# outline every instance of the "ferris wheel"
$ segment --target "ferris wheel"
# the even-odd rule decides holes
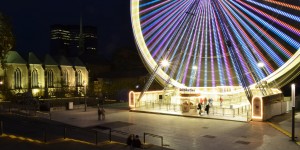
[[[288,0],[276,1],[272,0],[258,1],[250,0],[246,1],[192,0],[131,0],[131,10],[132,26],[137,46],[141,57],[149,71],[155,73],[158,80],[163,84],[169,84],[179,88],[188,87],[206,87],[229,86],[251,86],[258,82],[263,81],[270,83],[277,82],[277,86],[281,87],[289,81],[299,75],[300,53],[300,4],[292,0]],[[170,66],[163,66],[162,61],[170,62]]]

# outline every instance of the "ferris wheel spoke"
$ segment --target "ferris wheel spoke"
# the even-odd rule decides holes
[[[271,79],[270,76],[277,76],[271,82],[281,77],[275,74],[285,74],[280,72],[288,72],[283,67],[290,61],[296,58],[300,45],[300,28],[298,25],[300,21],[300,6],[292,1],[283,1],[285,2],[267,0],[263,1],[227,1],[209,0],[205,1],[199,0],[131,0],[132,10],[133,26],[134,32],[138,46],[145,63],[150,69],[155,67],[161,60],[165,59],[169,61],[172,65],[157,71],[158,75],[163,81],[171,83],[177,86],[196,87],[239,86],[247,86],[253,84],[258,83],[262,80]],[[257,64],[262,64],[263,68]]]

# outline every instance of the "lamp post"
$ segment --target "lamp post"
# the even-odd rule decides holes
[[[292,107],[292,138],[291,136],[292,139],[290,140],[295,141],[295,84],[292,84],[291,87],[291,93]]]
[[[84,103],[85,107],[84,105],[85,111],[87,110],[87,106],[86,95],[86,86],[87,84],[84,80],[83,84],[84,88]]]

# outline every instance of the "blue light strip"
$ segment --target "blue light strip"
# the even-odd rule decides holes
[[[157,2],[160,2],[162,0],[152,0],[154,1],[150,1],[150,2],[139,5],[140,8],[147,6],[148,6]]]
[[[222,57],[219,45],[220,45],[218,38],[217,31],[217,26],[216,28],[217,23],[216,22],[216,18],[215,13],[217,13],[213,11],[213,8],[211,12],[212,14],[212,19],[213,35],[215,43],[216,54],[219,73],[220,83],[221,86],[225,86],[226,84],[226,80],[225,82],[224,77],[223,72],[224,74],[222,63],[222,59],[221,59]]]
[[[255,1],[247,1],[249,2],[257,5],[262,7],[266,9],[274,12],[281,15],[296,21],[300,23],[300,17],[298,16],[296,16],[292,14],[279,10],[263,4],[259,3]],[[299,5],[299,0],[298,3]]]
[[[244,8],[240,5],[237,3],[233,1],[231,2],[234,3],[237,7],[241,9],[246,13],[252,17],[267,28],[274,33],[278,35],[278,37],[279,37],[285,41],[289,44],[296,49],[298,49],[300,47],[300,43],[296,41],[292,38],[278,29],[273,26],[269,23],[260,18],[251,12]]]

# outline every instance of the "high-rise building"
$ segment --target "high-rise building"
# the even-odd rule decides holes
[[[77,25],[52,25],[50,31],[51,36],[50,47],[51,54],[56,55],[74,56],[78,56],[85,52],[88,53],[92,53],[92,54],[97,52],[97,28],[93,26],[83,26],[81,29],[81,26]],[[82,35],[81,33],[82,30]]]

